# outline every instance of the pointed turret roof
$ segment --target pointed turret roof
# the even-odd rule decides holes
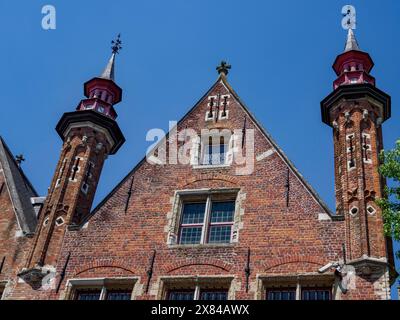
[[[33,206],[31,202],[31,197],[37,197],[38,195],[30,182],[16,161],[13,155],[0,135],[0,168],[2,168],[7,188],[9,192],[13,207],[20,227],[25,234],[33,234],[35,230],[37,222],[36,214]]]
[[[113,81],[115,80],[114,76],[115,62],[115,57],[116,53],[114,52],[113,52],[103,72],[100,77],[104,79],[112,80]]]
[[[360,51],[360,49],[357,40],[356,41],[355,35],[352,29],[350,27],[348,30],[348,34],[346,43],[344,52],[352,51],[353,50]]]

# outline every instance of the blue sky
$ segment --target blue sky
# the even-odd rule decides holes
[[[229,81],[241,97],[301,172],[331,208],[334,208],[333,142],[330,128],[321,123],[319,102],[331,91],[335,76],[331,66],[336,55],[343,51],[346,33],[341,27],[341,9],[348,1],[299,1],[177,0],[107,1],[103,0],[67,1],[54,0],[42,1],[1,0],[0,5],[0,25],[2,32],[2,48],[0,56],[2,74],[1,81],[0,132],[14,153],[23,153],[27,160],[22,166],[39,192],[45,194],[53,174],[61,146],[61,142],[54,128],[63,112],[72,111],[83,97],[83,83],[102,71],[110,55],[109,41],[118,33],[122,34],[123,48],[116,65],[116,81],[124,90],[123,102],[116,106],[119,116],[118,121],[127,141],[119,152],[107,160],[96,196],[97,203],[123,178],[144,155],[149,143],[145,141],[146,132],[152,128],[168,129],[168,120],[179,120],[208,89],[217,77],[215,66],[224,58],[232,65]],[[376,78],[378,87],[392,96],[392,118],[383,125],[385,147],[391,148],[400,136],[400,112],[397,106],[400,96],[398,88],[400,71],[400,46],[398,42],[400,26],[400,1],[353,0],[357,13],[357,38],[362,49],[370,53],[376,65],[372,73]],[[54,5],[57,11],[57,29],[46,31],[41,28],[41,8],[48,3]]]

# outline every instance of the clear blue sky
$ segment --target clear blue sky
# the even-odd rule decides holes
[[[132,1],[110,0],[61,1],[57,0],[40,1],[0,0],[0,27],[2,31],[1,80],[0,132],[14,153],[23,153],[27,160],[22,166],[40,194],[45,194],[53,174],[62,143],[53,128],[64,111],[72,111],[83,97],[83,83],[102,71],[110,54],[109,42],[118,32],[122,34],[123,48],[116,65],[116,81],[124,90],[123,102],[117,105],[118,121],[127,141],[118,154],[107,159],[96,197],[97,203],[121,180],[143,156],[149,144],[144,138],[150,128],[168,129],[168,120],[178,120],[197,101],[216,79],[215,67],[223,58],[233,65],[228,80],[301,172],[327,203],[334,209],[333,143],[330,129],[321,122],[319,102],[331,91],[335,76],[331,66],[336,55],[343,51],[346,34],[341,27],[341,9],[348,1],[309,1],[161,0]],[[400,1],[352,0],[352,4],[356,6],[358,23],[356,34],[361,48],[370,53],[376,64],[372,73],[377,79],[377,86],[392,96],[392,118],[384,124],[384,141],[387,148],[393,147],[396,139],[400,137],[399,85],[400,69],[400,46],[398,41],[400,30]],[[55,5],[57,12],[57,30],[44,31],[41,27],[41,7],[47,4]]]

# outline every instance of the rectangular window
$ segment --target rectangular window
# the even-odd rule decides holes
[[[134,286],[137,280],[136,278],[114,278],[112,279],[99,278],[95,279],[71,279],[68,284],[72,287],[71,292],[68,296],[69,299],[76,300],[131,300]]]
[[[200,300],[220,301],[224,301],[228,300],[228,293],[226,290],[222,291],[218,290],[219,291],[211,291],[205,290],[207,291],[200,291]]]
[[[230,243],[231,241],[235,209],[235,201],[214,201],[209,197],[203,201],[205,202],[195,203],[183,203],[182,213],[180,226],[179,239],[179,244],[195,244],[208,243],[217,244]]]
[[[228,290],[208,290],[202,291],[200,287],[199,289],[183,290],[173,290],[169,291],[167,296],[169,300],[181,301],[200,300],[219,301],[223,301],[228,300]],[[199,294],[196,293],[199,292]]]
[[[183,208],[181,224],[180,243],[183,244],[196,244],[200,243],[204,224],[204,220],[206,205],[206,203],[187,203],[189,204],[184,204]]]
[[[285,289],[268,289],[266,295],[267,300],[296,300],[296,288],[289,288]]]
[[[132,290],[107,290],[106,299],[107,300],[131,300],[132,292]]]
[[[169,291],[168,296],[168,300],[177,301],[187,301],[194,300],[194,290],[188,290],[190,291],[182,290],[174,291],[176,290],[172,291]]]
[[[75,300],[83,300],[87,301],[94,300],[100,300],[101,293],[101,289],[86,290],[82,289],[84,290],[77,290],[76,293]]]
[[[303,288],[302,291],[302,300],[309,300],[307,301],[316,300],[331,300],[331,289],[323,288]]]
[[[212,137],[209,137],[208,142],[205,143],[203,149],[203,153],[202,164],[205,165],[222,165],[226,164],[226,155],[228,151],[228,145],[224,138],[225,137],[220,137],[219,142],[215,143],[215,142]]]

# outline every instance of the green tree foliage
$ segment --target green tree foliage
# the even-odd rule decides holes
[[[386,151],[382,151],[380,158],[382,162],[379,171],[385,178],[389,179],[389,186],[386,186],[384,190],[384,197],[376,201],[382,210],[384,221],[384,231],[387,236],[392,236],[396,241],[400,241],[400,139],[396,143],[396,147],[392,150]],[[400,256],[400,251],[396,253],[399,258]]]

